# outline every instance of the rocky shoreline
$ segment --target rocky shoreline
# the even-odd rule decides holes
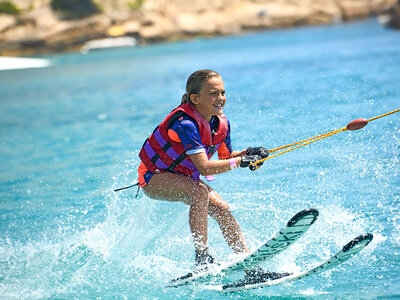
[[[29,55],[79,50],[86,41],[114,36],[123,36],[134,37],[141,44],[179,40],[198,37],[239,34],[248,30],[268,29],[312,25],[337,23],[364,18],[374,15],[384,15],[387,23],[400,28],[400,0],[262,0],[148,0],[140,1],[140,7],[132,8],[132,1],[126,0],[105,1],[101,3],[102,11],[97,14],[77,20],[65,20],[50,7],[50,0],[13,0],[22,12],[18,15],[0,14],[0,55]]]

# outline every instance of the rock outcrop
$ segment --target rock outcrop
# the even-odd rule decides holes
[[[387,19],[386,20],[386,25],[398,29],[400,29],[400,0],[398,0],[394,5],[390,7],[385,15]]]
[[[63,20],[58,13],[51,9],[49,0],[13,0],[14,4],[23,12],[17,16],[0,14],[0,55],[19,55],[72,50],[81,47],[83,43],[89,40],[121,35],[135,37],[140,43],[144,43],[182,39],[199,36],[207,36],[237,34],[247,30],[251,30],[334,23],[363,18],[396,8],[398,15],[400,4],[394,0],[238,0],[144,0],[140,1],[124,0],[104,1],[99,4],[102,10],[100,14],[95,15],[79,20]],[[132,4],[142,4],[137,7]]]

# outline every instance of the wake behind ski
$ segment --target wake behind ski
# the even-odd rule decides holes
[[[281,284],[296,280],[318,273],[326,271],[335,267],[341,264],[349,259],[353,256],[360,252],[363,248],[367,246],[373,238],[373,234],[368,233],[359,236],[351,241],[345,245],[341,251],[327,260],[311,269],[300,273],[291,275],[277,279],[253,284],[246,284],[245,280],[240,280],[235,283],[224,285],[212,285],[205,287],[210,290],[214,290],[226,292],[231,292],[240,291],[259,288]]]
[[[266,242],[262,244],[256,249],[248,254],[230,262],[226,262],[216,265],[216,264],[207,266],[207,269],[196,272],[191,272],[183,276],[177,278],[170,281],[168,287],[174,287],[189,283],[193,281],[223,274],[228,274],[232,272],[250,268],[272,258],[285,250],[302,236],[316,220],[319,214],[316,209],[307,209],[298,213],[290,219],[286,226]]]

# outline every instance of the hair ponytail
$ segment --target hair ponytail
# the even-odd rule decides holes
[[[186,93],[182,96],[181,105],[184,104],[188,103],[190,100],[188,98],[188,94]]]

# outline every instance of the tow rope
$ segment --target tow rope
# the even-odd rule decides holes
[[[269,156],[260,160],[254,162],[250,164],[251,170],[255,170],[259,168],[258,164],[259,164],[267,160],[272,158],[294,150],[312,143],[317,141],[341,132],[349,130],[351,131],[358,130],[366,126],[370,122],[383,117],[396,113],[400,111],[400,109],[396,109],[396,110],[389,112],[367,120],[362,118],[356,119],[349,123],[346,127],[329,132],[313,137],[297,142],[293,143],[273,149],[269,150],[268,149],[269,153],[273,153],[284,149],[288,149]]]

